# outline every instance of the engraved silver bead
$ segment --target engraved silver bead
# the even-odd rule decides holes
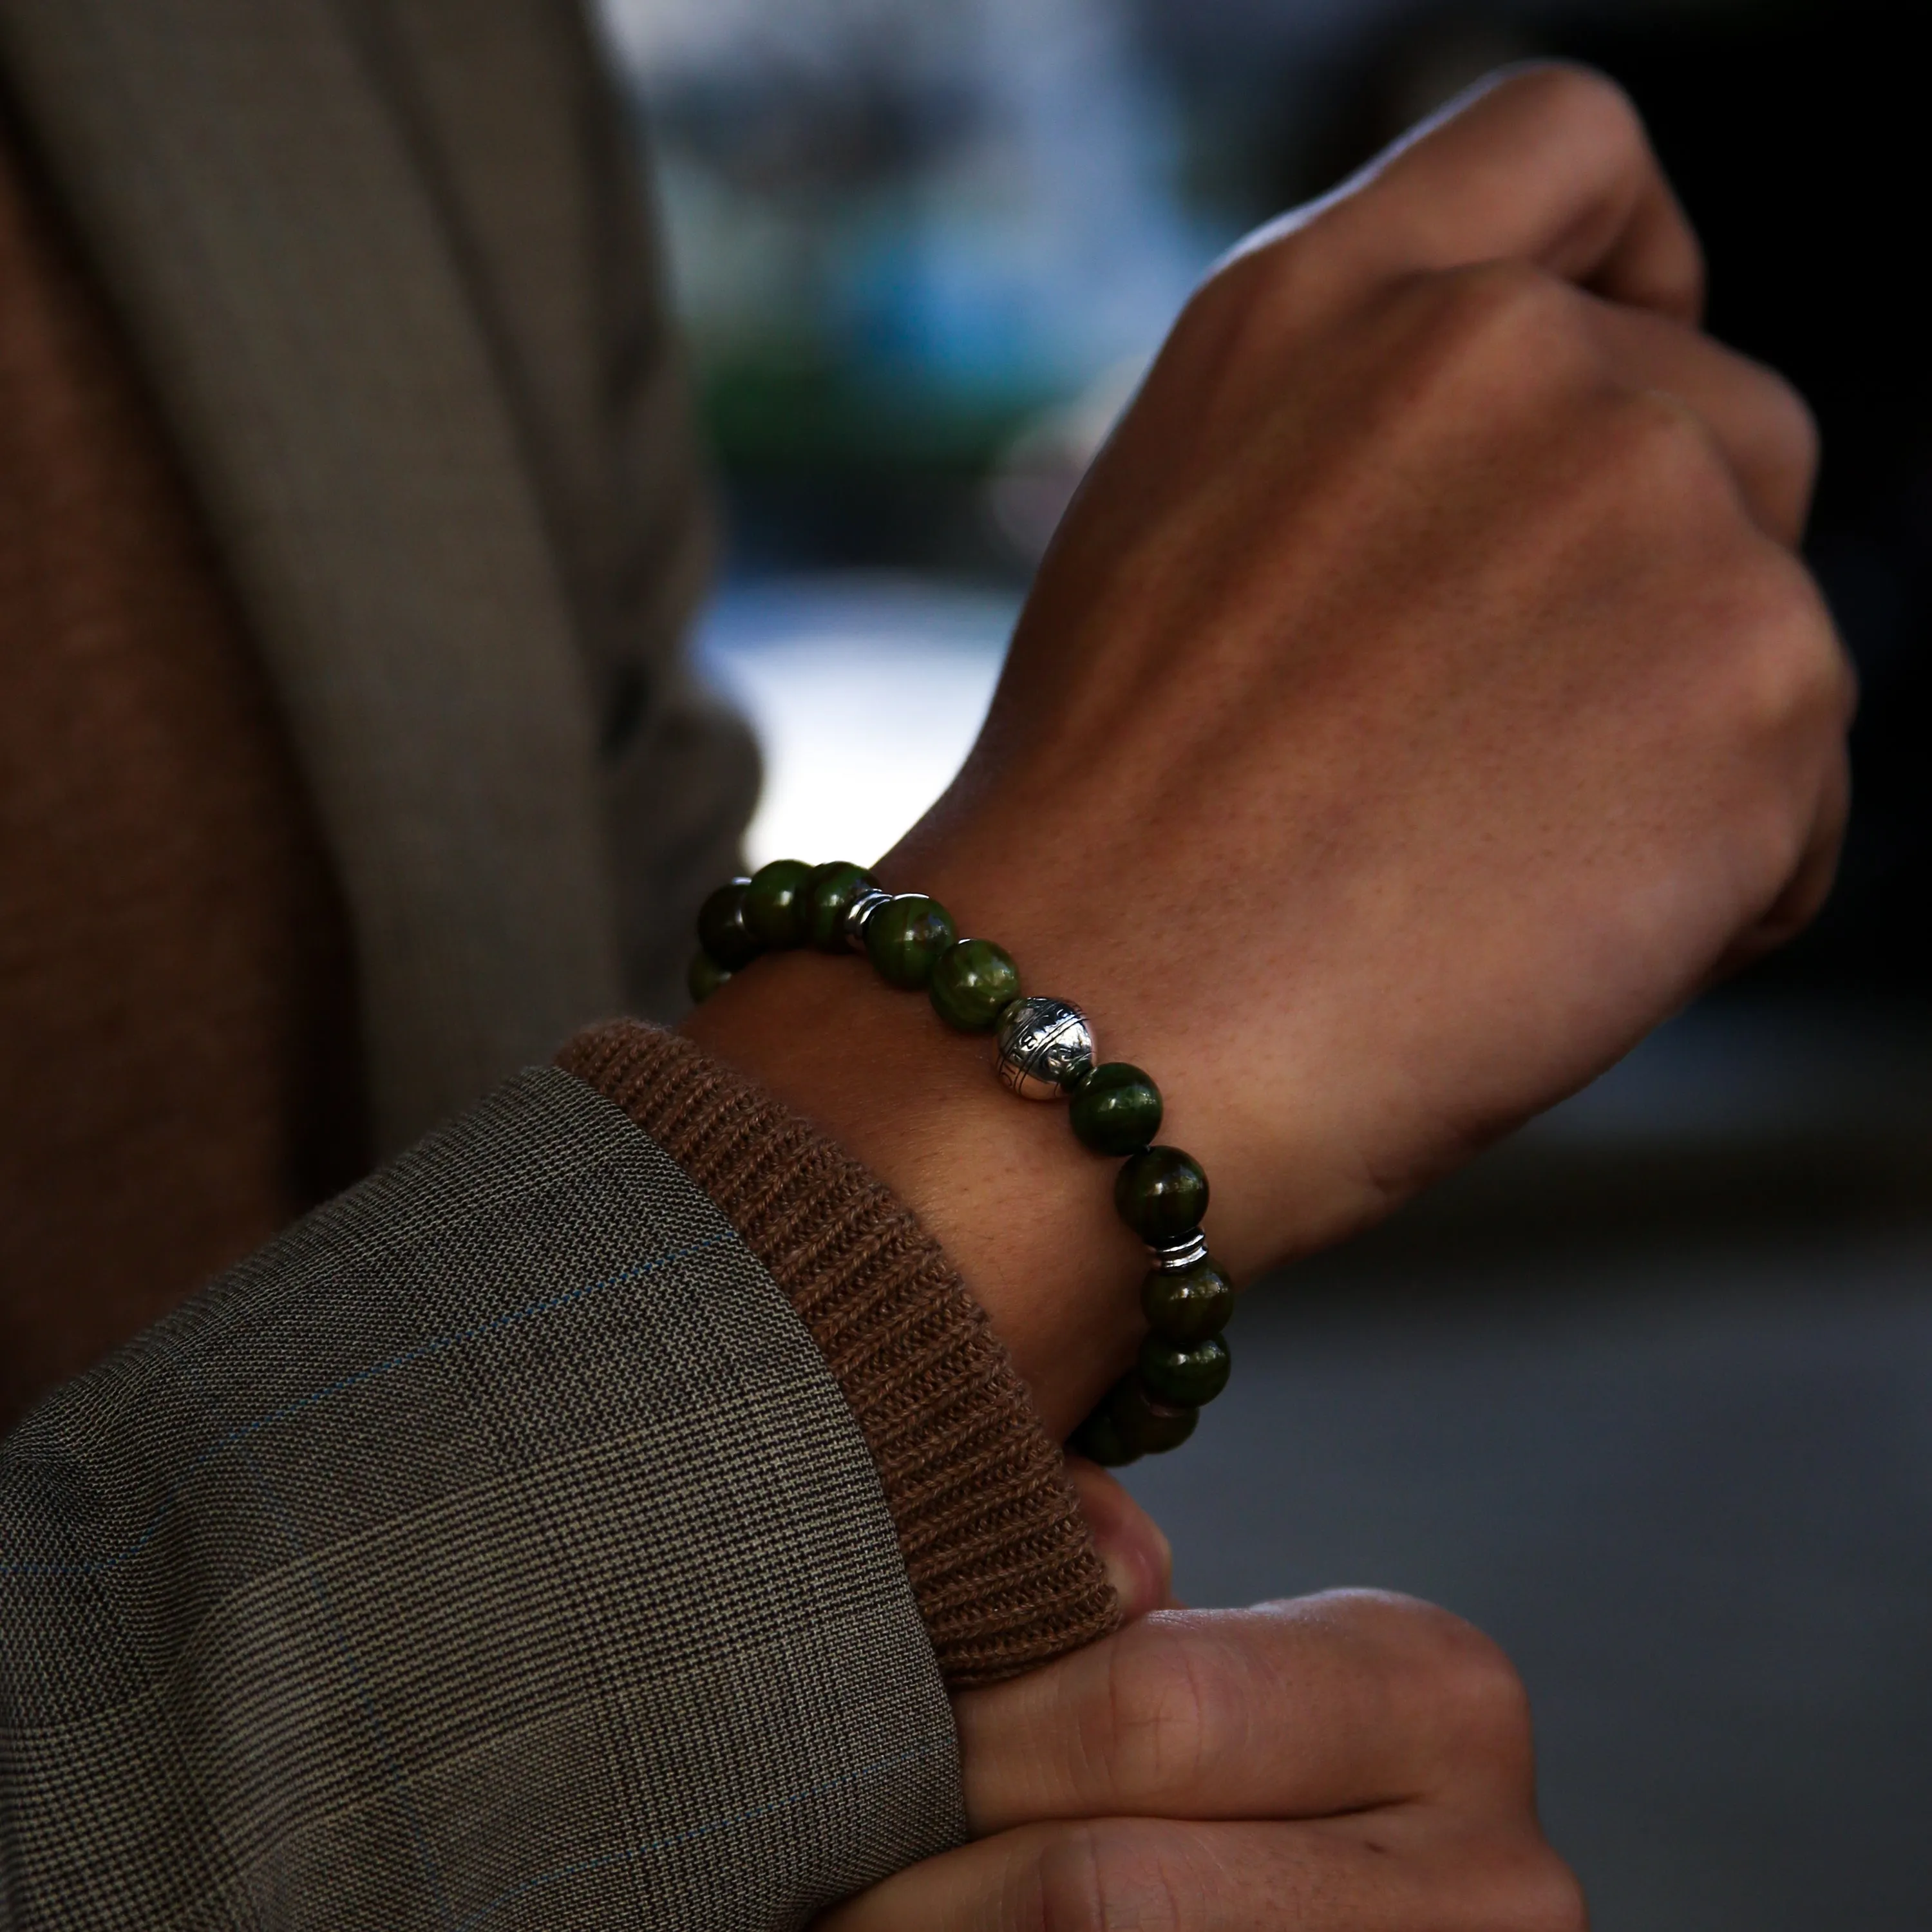
[[[1084,1016],[1071,1004],[1051,998],[1034,996],[1016,999],[1002,1013],[995,1039],[994,1067],[1003,1084],[1016,1094],[1035,1100],[1058,1100],[1095,1064],[1093,1035]]]
[[[893,895],[875,888],[859,896],[848,908],[844,920],[844,935],[848,947],[856,952],[865,952],[865,928],[869,920],[880,908],[890,902]]]
[[[1165,1272],[1183,1272],[1208,1258],[1208,1248],[1204,1232],[1198,1227],[1171,1240],[1148,1244],[1155,1269]]]

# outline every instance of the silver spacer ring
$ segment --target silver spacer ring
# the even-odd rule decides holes
[[[844,920],[844,935],[847,945],[853,951],[862,952],[866,950],[865,928],[867,923],[880,908],[890,902],[893,895],[875,888],[860,895],[848,909]]]
[[[1198,1227],[1168,1242],[1148,1244],[1154,1268],[1159,1271],[1179,1273],[1192,1268],[1208,1258],[1208,1245],[1204,1231]]]

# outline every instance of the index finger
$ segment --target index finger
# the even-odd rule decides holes
[[[1595,70],[1562,63],[1541,63],[1504,71],[1459,97],[1327,196],[1255,232],[1234,252],[1244,256],[1320,226],[1345,278],[1358,282],[1510,259],[1531,262],[1610,299],[1695,324],[1701,316],[1705,280],[1701,248],[1652,152],[1640,116],[1624,91]]]
[[[1340,1592],[1240,1611],[1160,1612],[1041,1671],[956,1700],[968,1814],[976,1833],[1046,1819],[1132,1815],[1194,1819],[1314,1817],[1449,1793],[1473,1805],[1528,1804],[1532,1787],[1526,1707],[1519,1680],[1498,1648],[1458,1618],[1411,1600],[1373,1592]]]

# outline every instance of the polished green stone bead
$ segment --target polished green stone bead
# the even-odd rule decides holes
[[[1002,1010],[1021,994],[1020,980],[1016,964],[1005,951],[992,942],[978,939],[959,940],[938,957],[932,967],[928,993],[935,1010],[949,1024],[963,1031],[985,1031],[994,1028]]]
[[[814,868],[808,890],[810,941],[818,950],[836,953],[846,950],[845,918],[852,904],[865,892],[879,890],[877,880],[865,869],[849,862],[824,863]]]
[[[923,894],[898,894],[871,916],[865,928],[866,951],[878,972],[891,985],[907,990],[920,990],[928,986],[936,959],[956,940],[956,934],[952,920],[942,906]]]
[[[1142,1307],[1153,1332],[1168,1341],[1184,1345],[1201,1342],[1220,1333],[1232,1316],[1236,1297],[1233,1286],[1210,1257],[1181,1271],[1150,1270],[1143,1280],[1141,1292]]]
[[[798,860],[778,860],[767,863],[753,874],[745,892],[745,923],[763,947],[772,950],[785,950],[804,944],[809,935],[811,909],[808,896],[813,869]]]
[[[1140,1378],[1149,1393],[1159,1401],[1178,1406],[1198,1406],[1213,1400],[1226,1386],[1231,1369],[1231,1355],[1225,1338],[1216,1334],[1194,1344],[1177,1344],[1156,1336],[1149,1336],[1143,1343],[1138,1364]]]
[[[733,976],[701,949],[693,957],[688,971],[687,983],[691,998],[695,1004],[702,1004]]]
[[[1176,1148],[1156,1145],[1128,1158],[1118,1173],[1114,1190],[1115,1205],[1122,1220],[1145,1242],[1168,1241],[1198,1226],[1208,1205],[1209,1187],[1204,1171],[1192,1157]]]
[[[1148,1074],[1130,1064],[1106,1062],[1091,1069],[1073,1089],[1070,1109],[1070,1124],[1077,1137],[1088,1148],[1102,1154],[1126,1155],[1148,1146],[1160,1129],[1164,1107],[1159,1090]]]
[[[1127,1448],[1106,1404],[1103,1402],[1075,1431],[1066,1443],[1067,1450],[1109,1468],[1124,1466],[1137,1460],[1138,1453]]]
[[[1163,1453],[1180,1445],[1193,1432],[1199,1417],[1196,1406],[1165,1402],[1148,1390],[1137,1372],[1131,1372],[1115,1384],[1106,1402],[1106,1409],[1123,1444],[1136,1455]]]
[[[745,896],[750,880],[741,877],[716,890],[705,900],[698,915],[698,934],[704,950],[726,971],[734,972],[750,964],[763,949],[745,920]]]

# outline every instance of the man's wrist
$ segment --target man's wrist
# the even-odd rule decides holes
[[[924,998],[883,986],[860,960],[803,950],[761,957],[685,1022],[684,1030],[706,1050],[750,1076],[878,1175],[943,1246],[1006,1345],[1050,1429],[1064,1436],[1131,1361],[1144,1331],[1137,1290],[1148,1265],[1145,1248],[1118,1220],[1112,1202],[1113,1163],[1085,1150],[1070,1132],[1064,1106],[1016,1099],[993,1077],[989,1038],[948,1028]],[[1152,993],[1126,962],[1058,958],[1066,927],[1004,896],[1009,917],[987,919],[970,878],[950,872],[936,882],[939,897],[974,930],[1010,944],[1029,990],[1067,994],[1094,1015],[1101,1058],[1132,1059],[1151,1072],[1170,1102],[1161,1136],[1200,1157],[1216,1184],[1206,1228],[1216,1258],[1238,1278],[1336,1238],[1376,1211],[1372,1190],[1322,1146],[1321,1095],[1306,1081],[1292,1120],[1247,1121],[1229,1096],[1210,1090],[1186,1034],[1204,1019]],[[1292,1200],[1257,1179],[1296,1135],[1309,1143]],[[894,865],[894,877],[947,868]]]
[[[875,1173],[939,1242],[988,1316],[1053,1433],[1068,1433],[1130,1356],[1142,1327],[1134,1291],[1145,1265],[1143,1249],[1113,1214],[1106,1167],[1073,1140],[1060,1108],[1017,1101],[991,1076],[986,1040],[948,1029],[925,1001],[880,986],[859,962],[801,951],[761,959],[689,1017],[681,1029],[706,1052],[750,1076]]]
[[[877,1177],[764,1088],[680,1035],[627,1020],[588,1029],[566,1045],[558,1064],[619,1108],[704,1192],[790,1304],[821,1355],[871,1453],[913,1589],[947,1683],[955,1689],[1024,1671],[1114,1628],[1120,1615],[1058,1453],[1002,1346],[945,1253]]]

